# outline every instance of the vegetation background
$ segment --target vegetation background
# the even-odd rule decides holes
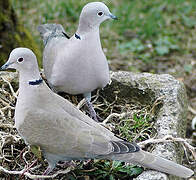
[[[196,35],[196,0],[138,0],[125,0],[121,1],[117,0],[104,0],[103,2],[108,6],[112,13],[119,17],[119,21],[113,21],[111,20],[103,23],[100,30],[102,45],[112,70],[125,70],[135,72],[168,73],[174,76],[179,80],[184,82],[186,86],[189,99],[189,107],[188,122],[187,137],[196,139],[193,135],[194,130],[191,129],[191,122],[196,114]],[[59,23],[63,25],[66,31],[69,36],[73,35],[77,27],[80,13],[83,6],[87,3],[92,1],[86,0],[30,0],[26,1],[18,0],[9,0],[20,21],[31,33],[36,42],[41,53],[43,49],[43,44],[37,30],[37,25],[45,23]],[[119,167],[122,165],[113,163],[112,166]],[[112,164],[105,164],[106,169]],[[120,168],[123,171],[130,171],[128,168],[127,170]],[[38,58],[41,66],[41,57]]]

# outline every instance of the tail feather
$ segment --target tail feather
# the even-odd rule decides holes
[[[58,24],[41,24],[43,25],[39,25],[37,29],[39,32],[43,40],[45,46],[47,44],[48,40],[54,37],[61,36],[59,37],[64,37],[68,39],[69,39],[69,36],[66,34],[64,29],[62,25]]]
[[[113,155],[111,159],[113,160],[117,160],[130,163],[136,164],[152,169],[162,172],[177,176],[185,178],[187,178],[193,175],[194,173],[192,170],[185,167],[176,163],[158,156],[156,156],[150,153],[141,150],[139,151],[134,153],[120,154]]]

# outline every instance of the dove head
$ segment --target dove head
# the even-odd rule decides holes
[[[32,71],[30,70],[38,68],[36,57],[35,55],[30,49],[26,48],[17,48],[11,51],[13,52],[10,53],[8,61],[0,68],[3,69],[15,69],[19,71]]]
[[[95,27],[99,27],[100,24],[104,21],[108,19],[117,19],[117,17],[113,15],[105,4],[101,2],[93,2],[89,3],[83,7],[80,17],[79,26],[80,31],[84,31],[84,33],[86,29],[86,32],[89,28],[91,29]]]
[[[19,71],[20,77],[20,82],[29,82],[27,81],[36,79],[34,80],[40,79],[40,75],[38,66],[36,57],[34,53],[30,49],[26,48],[17,48],[11,51],[13,52],[10,53],[8,61],[0,68],[3,69],[15,69]]]

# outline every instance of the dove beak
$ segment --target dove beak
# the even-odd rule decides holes
[[[2,66],[1,65],[0,70],[4,70],[8,69],[8,67],[13,63],[7,62]]]
[[[109,16],[111,19],[118,20],[117,16],[113,15],[114,14],[109,14]]]

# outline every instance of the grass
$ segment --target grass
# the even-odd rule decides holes
[[[95,178],[95,176],[97,180],[108,179],[112,180],[119,179],[123,179],[127,178],[134,177],[140,174],[143,170],[142,168],[135,166],[128,166],[124,163],[119,162],[115,161],[103,161],[98,160],[93,162],[95,163],[91,164],[91,169],[85,169],[85,166],[83,165],[82,164],[81,169],[77,169],[71,174],[67,175],[68,180],[69,179],[73,179],[73,180],[77,179],[76,177],[88,177],[91,179]],[[75,176],[74,175],[75,173]],[[76,175],[77,173],[77,176]]]

